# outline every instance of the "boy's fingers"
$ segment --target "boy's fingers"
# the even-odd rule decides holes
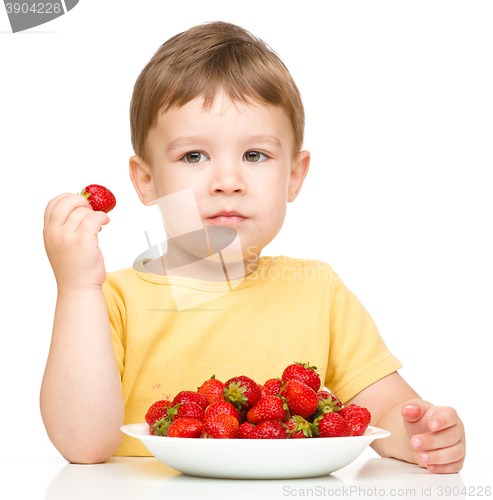
[[[457,424],[458,420],[458,416],[456,410],[451,407],[435,407],[432,417],[428,420],[428,427],[431,431],[435,432],[444,429],[448,428]]]
[[[449,447],[458,443],[461,439],[461,432],[457,425],[452,427],[438,431],[415,435],[410,439],[411,446],[415,451],[432,450]]]
[[[103,225],[107,224],[110,220],[106,213],[99,211],[92,211],[92,213],[89,213],[82,219],[78,228],[78,231],[86,231],[91,233],[96,234],[101,231]]]
[[[63,193],[52,199],[48,204],[45,210],[44,217],[44,225],[45,227],[48,223],[50,219],[51,213],[55,204],[56,204],[58,200],[68,195],[73,194],[71,193]]]
[[[427,464],[427,470],[433,473],[446,474],[457,473],[462,469],[464,461],[464,456],[462,459],[456,462],[449,463],[445,464]]]
[[[66,221],[63,226],[69,232],[73,232],[77,231],[83,219],[94,212],[89,206],[89,208],[84,206],[85,207],[78,207],[73,210],[69,215]]]
[[[419,454],[419,460],[423,465],[432,464],[447,464],[459,461],[464,458],[465,454],[465,448],[461,442],[446,448],[436,450],[424,451]]]
[[[60,227],[66,222],[70,214],[78,207],[90,207],[88,200],[83,196],[70,193],[60,196],[58,199],[53,205],[49,214],[47,224],[53,225],[55,227]]]

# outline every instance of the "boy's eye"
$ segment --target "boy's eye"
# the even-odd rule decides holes
[[[258,151],[247,151],[249,152],[245,153],[245,157],[248,162],[259,162],[261,161],[260,158],[262,156],[266,159],[267,157],[262,153]]]
[[[192,152],[187,152],[184,156],[183,158],[189,163],[200,163],[201,156],[203,156],[207,158],[203,153],[194,151]]]

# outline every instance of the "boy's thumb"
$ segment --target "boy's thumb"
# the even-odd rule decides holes
[[[415,422],[419,420],[428,408],[430,404],[423,401],[409,401],[401,410],[401,414],[404,419],[410,422]]]

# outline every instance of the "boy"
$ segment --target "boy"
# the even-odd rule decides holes
[[[293,361],[309,361],[318,367],[323,381],[347,405],[353,403],[369,408],[373,425],[392,431],[392,436],[371,445],[382,456],[404,460],[441,474],[460,471],[465,457],[464,427],[453,408],[435,406],[421,399],[396,371],[403,365],[388,351],[367,311],[327,263],[283,257],[260,257],[261,250],[277,235],[284,221],[287,203],[296,199],[309,169],[310,154],[302,149],[304,116],[300,93],[283,63],[263,42],[237,26],[220,22],[197,26],[170,39],[156,53],[136,81],[130,110],[133,148],[136,154],[130,160],[130,177],[140,199],[145,205],[160,204],[170,244],[164,259],[145,260],[126,270],[106,274],[96,235],[109,220],[107,214],[92,211],[85,197],[66,193],[51,200],[46,209],[44,230],[45,246],[57,281],[58,293],[51,347],[41,390],[41,412],[50,439],[67,461],[79,463],[99,463],[115,455],[149,456],[142,444],[120,433],[120,425],[142,421],[149,405],[160,398],[173,397],[179,390],[193,390],[214,373],[220,381],[243,374],[263,383]],[[222,278],[193,274],[197,268],[209,269],[193,247],[188,249],[178,237],[197,230],[197,219],[205,234],[214,235],[217,228],[234,228],[241,246],[240,268],[222,262],[221,268],[229,272]],[[176,297],[184,298],[188,305],[180,308]],[[166,205],[167,200],[182,200]]]

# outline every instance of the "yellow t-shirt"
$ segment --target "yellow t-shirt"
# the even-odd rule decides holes
[[[307,362],[318,367],[322,380],[344,403],[373,383],[403,366],[388,350],[368,312],[329,265],[319,261],[280,257],[261,257],[257,269],[242,280],[227,282],[207,282],[186,278],[171,277],[137,271],[133,267],[108,274],[103,290],[107,303],[116,358],[122,381],[122,389],[125,408],[125,424],[144,422],[147,408],[158,399],[170,399],[183,390],[195,390],[212,375],[224,382],[233,376],[246,375],[263,384],[267,379],[281,376],[283,369],[294,361]],[[177,310],[172,289],[211,294],[214,300],[183,310]],[[114,456],[151,456],[147,449],[136,439],[126,435]]]

